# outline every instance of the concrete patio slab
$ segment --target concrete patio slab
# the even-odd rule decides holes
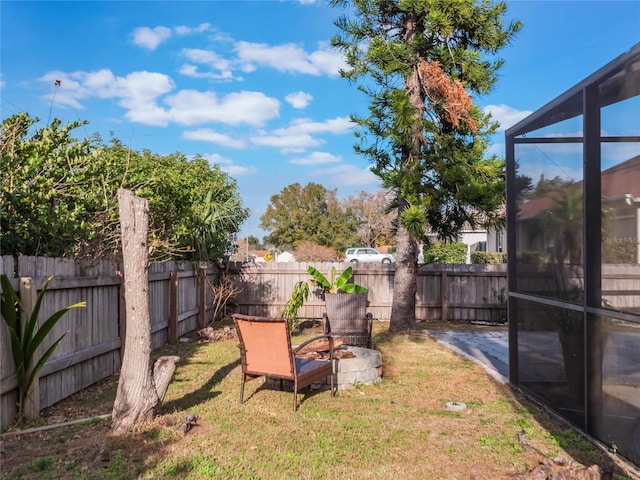
[[[489,331],[485,332],[471,331],[455,331],[425,330],[424,332],[438,342],[446,346],[457,353],[485,368],[488,374],[501,383],[508,383],[508,331]]]

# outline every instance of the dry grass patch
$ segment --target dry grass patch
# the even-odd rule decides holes
[[[236,340],[175,345],[157,354],[176,354],[182,357],[158,419],[119,439],[109,436],[107,422],[54,429],[34,434],[3,437],[1,479],[37,478],[42,479],[291,479],[501,479],[527,471],[543,460],[540,454],[519,445],[518,433],[524,430],[528,441],[547,456],[562,455],[585,464],[597,463],[613,470],[608,457],[536,407],[487,375],[483,369],[424,336],[385,335],[386,324],[377,324],[374,345],[382,353],[384,368],[383,382],[374,386],[362,386],[339,392],[334,399],[325,391],[299,394],[300,407],[296,413],[291,412],[291,393],[266,388],[260,380],[247,383],[244,405],[238,404],[240,380],[239,354]],[[110,412],[117,380],[112,378],[45,411],[46,417],[69,418]],[[196,414],[199,421],[185,436],[176,430],[188,412]],[[458,413],[445,409],[446,402],[465,402],[467,409]],[[296,344],[317,332],[312,329],[293,339]]]

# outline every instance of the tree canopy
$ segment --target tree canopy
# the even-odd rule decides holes
[[[361,192],[356,196],[350,196],[344,201],[337,200],[336,190],[329,190],[320,184],[310,183],[303,187],[297,182],[286,187],[278,194],[272,196],[271,201],[261,219],[261,228],[270,233],[264,238],[264,242],[278,248],[297,250],[296,258],[331,259],[344,253],[346,248],[359,245],[374,246],[393,243],[392,215],[388,212],[389,202],[386,192]],[[307,254],[303,254],[301,245],[314,246]],[[327,248],[334,251],[330,256]]]
[[[332,248],[337,252],[342,251],[356,240],[356,223],[354,215],[348,205],[344,205],[339,202],[336,195],[336,190],[328,190],[321,185],[312,182],[303,187],[298,183],[292,184],[286,187],[278,194],[271,196],[270,203],[261,218],[261,228],[270,233],[264,238],[265,243],[269,243],[281,248],[293,249],[305,240],[323,246]]]
[[[0,211],[3,221],[0,237],[3,253],[13,254],[61,256],[115,256],[120,252],[116,192],[119,187],[130,189],[137,195],[148,199],[150,212],[150,245],[152,258],[176,258],[210,260],[220,258],[228,252],[242,223],[248,216],[248,210],[243,207],[235,181],[216,166],[212,166],[203,158],[188,159],[182,154],[158,155],[147,150],[135,152],[114,138],[106,145],[99,136],[79,140],[72,137],[73,131],[88,122],[74,122],[64,125],[57,117],[48,126],[38,127],[38,119],[21,113],[3,120],[1,130],[0,167],[5,174],[0,179]]]
[[[483,0],[369,0],[363,1],[331,0],[332,6],[354,7],[336,22],[339,32],[331,42],[345,54],[349,68],[341,73],[350,82],[359,82],[359,88],[370,100],[368,116],[353,116],[352,120],[358,125],[356,151],[373,162],[372,170],[394,194],[398,213],[396,238],[398,252],[390,330],[396,331],[414,328],[418,248],[417,241],[429,242],[424,234],[429,230],[443,239],[455,239],[464,225],[491,224],[499,217],[498,208],[504,203],[504,162],[500,159],[486,154],[489,137],[498,126],[473,103],[473,96],[489,93],[495,83],[502,61],[494,56],[509,42],[520,27],[519,21],[503,27],[502,18],[506,9],[506,3]]]
[[[350,196],[347,201],[352,209],[358,223],[357,234],[362,245],[370,247],[374,247],[380,245],[389,245],[394,243],[393,237],[395,230],[394,223],[395,211],[389,207],[391,203],[388,191],[380,190],[376,192],[370,192],[362,191],[356,196]]]

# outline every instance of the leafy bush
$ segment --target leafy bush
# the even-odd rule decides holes
[[[467,251],[467,245],[462,242],[434,242],[424,253],[424,259],[425,263],[451,263],[462,264],[466,263]]]
[[[82,140],[73,138],[74,131],[88,123],[80,121],[64,124],[57,117],[48,125],[40,126],[39,120],[23,112],[3,120],[0,126],[0,206],[1,225],[0,240],[3,254],[26,255],[108,257],[116,256],[121,252],[116,189],[124,187],[149,200],[149,236],[150,256],[155,259],[177,258],[193,260],[214,260],[222,258],[232,250],[232,241],[250,212],[243,206],[235,180],[200,155],[191,159],[180,153],[161,155],[145,150],[137,152],[113,138],[108,146],[98,137]]]
[[[283,309],[282,316],[287,319],[289,330],[294,331],[298,326],[298,311],[303,305],[310,295],[310,287],[308,282],[300,281],[295,284],[291,297]]]
[[[470,257],[471,255],[471,264],[503,264],[507,262],[507,253],[503,252],[492,252],[476,251],[472,251]]]

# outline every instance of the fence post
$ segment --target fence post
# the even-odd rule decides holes
[[[22,319],[21,323],[23,329],[26,322],[26,318],[30,317],[35,307],[37,300],[37,286],[34,278],[28,277],[20,278],[20,300],[22,308]],[[23,401],[22,410],[25,418],[31,420],[39,418],[40,408],[39,377],[37,374]],[[42,344],[34,353],[34,360],[39,359],[42,353]],[[25,373],[28,378],[31,372],[29,371]]]
[[[177,339],[178,295],[178,272],[174,271],[170,273],[170,283],[169,314],[168,337],[168,343],[174,343]]]
[[[448,277],[447,273],[446,266],[443,266],[443,270],[441,272],[441,321],[448,321]]]
[[[198,271],[199,300],[198,303],[199,307],[198,314],[198,327],[201,329],[205,327],[206,307],[206,267],[199,266]]]

